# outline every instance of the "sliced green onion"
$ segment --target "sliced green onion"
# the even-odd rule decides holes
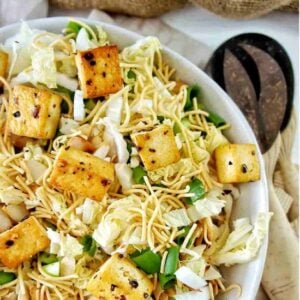
[[[97,245],[95,240],[89,235],[84,235],[86,236],[83,236],[80,242],[83,246],[83,251],[87,253],[91,256],[94,256],[97,249]]]
[[[196,84],[192,85],[187,88],[187,95],[186,102],[184,108],[185,111],[193,108],[193,99],[195,98],[199,99],[201,95],[201,91],[199,86]]]
[[[189,119],[186,117],[180,120],[180,121],[183,126],[187,128],[189,127],[190,123]],[[176,134],[181,133],[181,129],[178,123],[175,122],[174,127],[173,125],[173,130],[174,134]]]
[[[132,152],[133,144],[131,142],[127,141],[127,150],[129,153],[130,155]]]
[[[211,112],[209,112],[209,116],[207,118],[208,121],[212,123],[217,127],[218,127],[222,126],[226,124],[226,121],[221,117],[215,113]]]
[[[82,27],[82,26],[77,23],[73,21],[69,21],[66,28],[67,28],[68,32],[76,33],[76,36]]]
[[[93,99],[89,99],[85,101],[85,107],[89,110],[91,111],[96,105],[96,101]]]
[[[127,77],[130,79],[132,79],[136,80],[136,74],[133,70],[129,70],[127,73]]]
[[[193,204],[197,201],[203,198],[204,198],[205,194],[205,188],[201,180],[200,180],[196,178],[195,179],[194,178],[190,184],[189,183],[190,188],[189,193],[194,193],[194,196],[185,199],[188,204]]]
[[[144,182],[144,178],[142,177],[146,176],[146,171],[140,166],[136,166],[138,167],[133,168],[133,174],[132,172],[133,179],[136,184],[143,184]]]
[[[164,268],[164,274],[168,275],[170,274],[174,274],[177,268],[178,263],[179,259],[179,246],[174,246],[170,248],[169,248]]]
[[[72,101],[74,97],[74,92],[62,86],[58,85],[56,86],[58,87],[53,90],[60,93],[62,93],[67,94],[71,99]]]
[[[164,123],[162,122],[166,119],[165,118],[164,116],[157,116],[158,121],[161,123]]]
[[[59,261],[43,266],[44,271],[48,274],[52,276],[58,277],[60,274],[60,262]]]
[[[159,277],[160,287],[164,290],[173,287],[176,283],[176,276],[173,274],[161,274],[160,272]]]
[[[186,226],[182,228],[184,231],[184,232],[177,236],[175,240],[176,244],[181,245],[183,244],[181,243],[183,243],[185,239],[188,234],[191,227],[192,226]]]
[[[15,279],[16,279],[16,274],[11,272],[0,271],[0,285],[3,285],[12,281]]]
[[[131,255],[131,258],[135,264],[148,274],[151,274],[158,273],[160,269],[161,259],[160,255],[151,251],[149,248],[148,248],[141,251],[137,251]]]
[[[50,264],[58,261],[58,259],[56,255],[55,254],[51,254],[46,252],[43,252],[39,257],[41,264],[44,265]]]

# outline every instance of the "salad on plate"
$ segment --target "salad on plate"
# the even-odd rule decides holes
[[[231,124],[202,104],[204,96],[199,85],[186,83],[176,76],[176,70],[166,63],[159,40],[154,37],[146,37],[123,49],[111,43],[107,34],[100,25],[91,26],[78,20],[71,20],[60,34],[31,28],[22,22],[19,32],[4,41],[0,46],[0,292],[0,299],[73,299],[132,300],[145,299],[208,300],[235,288],[240,295],[242,289],[236,284],[227,284],[219,267],[249,262],[256,257],[267,232],[271,214],[260,213],[253,224],[246,218],[230,220],[234,203],[239,200],[238,184],[260,180],[260,170],[256,144],[232,144],[223,133]]]

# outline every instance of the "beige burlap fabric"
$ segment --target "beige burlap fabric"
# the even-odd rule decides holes
[[[84,9],[89,8],[95,8],[100,10],[104,10],[108,12],[128,14],[129,15],[143,17],[151,17],[158,16],[166,12],[179,8],[183,6],[187,3],[187,0],[141,0],[143,1],[135,0],[121,0],[123,1],[115,0],[50,0],[50,4],[62,8],[71,9],[80,8]]]
[[[196,5],[199,5],[221,16],[232,18],[254,18],[268,13],[277,9],[281,9],[295,12],[299,11],[299,4],[298,0],[121,0],[123,1],[115,0],[50,0],[51,5],[61,8],[65,8],[69,9],[80,8],[84,9],[89,8],[96,8],[110,12],[119,13],[142,17],[152,17],[160,15],[164,13],[184,6],[186,3],[191,2]]]
[[[282,8],[288,6],[291,10],[291,4],[296,1],[286,0],[192,0],[190,1],[201,6],[219,15],[230,18],[254,18],[268,13],[274,10]],[[296,5],[293,3],[293,7]]]

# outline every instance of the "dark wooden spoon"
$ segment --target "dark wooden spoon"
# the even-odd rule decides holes
[[[284,129],[287,125],[289,121],[292,108],[294,89],[294,79],[292,66],[289,58],[283,47],[276,41],[264,35],[252,33],[240,35],[232,38],[224,43],[215,51],[208,64],[206,70],[212,77],[232,98],[237,104],[245,115],[254,131],[260,146],[262,153],[266,152],[272,145],[279,131]]]

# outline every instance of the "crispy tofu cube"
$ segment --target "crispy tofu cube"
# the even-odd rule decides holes
[[[0,51],[0,77],[6,77],[7,69],[8,65],[9,57],[7,53],[3,51]],[[1,85],[3,83],[0,83],[0,87]]]
[[[176,144],[172,128],[166,125],[161,125],[150,131],[133,134],[130,136],[137,147],[139,154],[143,162],[146,169],[150,171],[163,167],[176,162],[180,159],[180,154]]]
[[[225,144],[227,145],[222,145],[216,148],[215,152],[216,166],[218,178],[221,183],[239,183],[244,182],[255,181],[260,179],[260,168],[258,159],[256,146],[253,144]]]
[[[121,71],[119,63],[118,52],[118,47],[114,45],[110,45],[84,51],[78,52],[75,58],[82,90],[84,98],[94,98],[107,95],[119,91],[122,87],[123,83],[121,75]]]
[[[103,160],[86,152],[68,146],[60,149],[55,162],[50,178],[50,185],[56,189],[72,192],[96,200],[101,200],[114,180],[114,164]]]
[[[140,270],[128,259],[119,254],[115,254],[110,258],[101,266],[99,271],[92,277],[87,286],[87,290],[96,297],[107,300],[124,299],[133,300],[146,299],[151,299],[151,294],[153,290],[153,285],[147,275]]]
[[[9,100],[8,115],[8,121],[9,131],[14,134],[19,136],[23,136],[40,139],[50,139],[55,136],[60,117],[61,109],[60,107],[62,99],[61,97],[47,90],[20,85],[14,87],[13,92],[13,97]]]
[[[11,268],[17,268],[21,263],[26,261],[41,251],[45,250],[49,246],[50,242],[44,229],[35,217],[31,217],[15,226],[11,229],[1,234],[0,235],[0,260],[6,267]]]

